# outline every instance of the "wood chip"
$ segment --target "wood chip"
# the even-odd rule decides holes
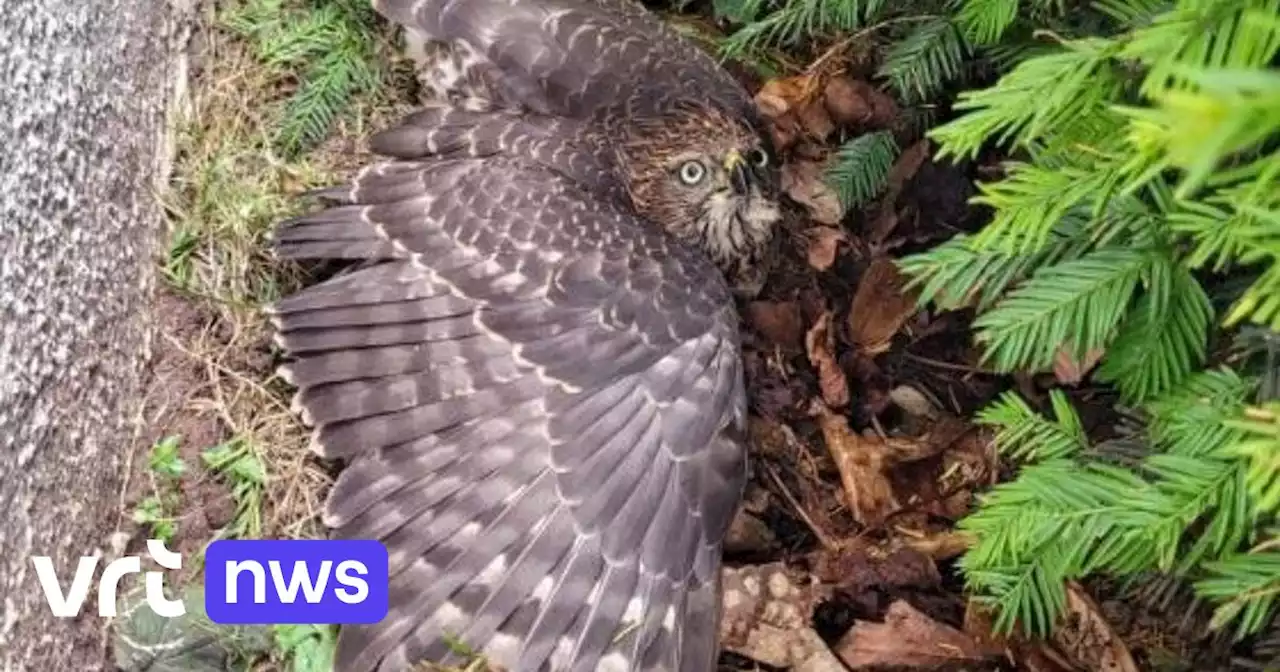
[[[721,643],[725,649],[771,666],[788,668],[819,656],[828,649],[819,636],[810,637],[813,610],[822,598],[822,592],[811,583],[801,582],[792,577],[783,563],[771,563],[766,565],[726,568],[722,572],[722,613],[720,627]]]
[[[999,655],[999,651],[984,647],[973,637],[952,627],[935,621],[906,602],[899,600],[891,603],[883,623],[858,621],[835,647],[836,652],[849,668],[854,670],[893,666],[897,668],[920,668],[933,669],[948,663],[979,662]]]
[[[1052,639],[1057,649],[1070,656],[1079,668],[1099,672],[1138,672],[1138,668],[1127,646],[1111,627],[1094,601],[1080,585],[1074,581],[1067,584],[1067,615],[1055,629]]]

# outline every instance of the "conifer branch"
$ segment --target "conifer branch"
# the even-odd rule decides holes
[[[889,131],[877,131],[862,135],[848,142],[839,149],[826,177],[847,209],[859,207],[871,201],[885,186],[889,171],[900,152],[892,135]]]

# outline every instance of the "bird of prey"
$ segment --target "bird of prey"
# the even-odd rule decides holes
[[[758,293],[779,213],[776,163],[749,94],[709,56],[638,4],[625,0],[374,0],[380,14],[404,27],[434,99],[370,141],[380,159],[339,188],[323,190],[324,208],[282,223],[273,245],[280,258],[350,261],[350,270],[278,301],[269,311],[288,358],[282,373],[298,390],[293,404],[313,431],[313,450],[345,464],[326,502],[324,520],[338,538],[378,538],[390,551],[390,609],[380,624],[341,629],[336,670],[406,670],[421,661],[460,663],[469,649],[504,670],[707,672],[717,660],[721,543],[744,487],[746,407],[735,296]]]

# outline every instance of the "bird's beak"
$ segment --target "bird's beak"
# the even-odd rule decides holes
[[[748,187],[748,173],[745,159],[742,156],[737,150],[730,150],[726,155],[723,164],[729,177],[734,190],[739,194],[746,194]]]

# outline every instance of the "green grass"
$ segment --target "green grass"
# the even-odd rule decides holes
[[[278,354],[261,308],[298,287],[304,279],[299,269],[273,260],[267,247],[272,230],[281,220],[309,206],[297,196],[306,190],[339,183],[366,160],[363,137],[407,111],[383,82],[384,72],[393,72],[398,61],[387,57],[388,35],[370,29],[362,0],[233,0],[205,12],[200,53],[193,55],[196,73],[178,117],[174,119],[176,154],[168,191],[161,196],[170,228],[156,259],[163,291],[180,300],[183,315],[163,315],[159,347],[177,354],[187,379],[169,406],[184,417],[210,419],[222,438],[207,445],[185,445],[184,437],[168,436],[151,447],[147,457],[149,489],[130,513],[139,524],[166,541],[182,534],[184,517],[198,515],[195,502],[182,500],[179,480],[219,482],[235,503],[230,521],[200,545],[222,538],[316,538],[325,535],[317,514],[329,484],[328,476],[306,451],[308,432],[289,409],[289,390],[274,374]],[[254,663],[253,670],[329,670],[335,638],[331,628],[297,626],[270,629],[272,650]],[[355,84],[335,85],[332,60],[339,57]],[[315,90],[330,86],[316,108]]]

